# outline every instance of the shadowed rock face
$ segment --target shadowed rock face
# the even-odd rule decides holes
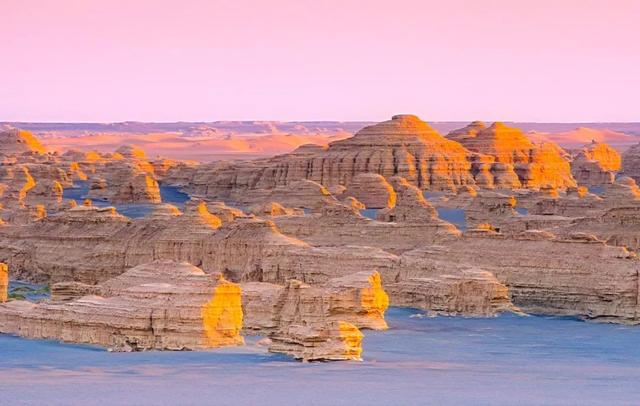
[[[579,316],[588,319],[636,324],[640,322],[638,315],[638,274],[640,263],[636,255],[623,247],[612,247],[596,239],[582,234],[558,238],[551,233],[534,230],[530,230],[511,237],[489,230],[468,230],[464,237],[445,246],[426,247],[402,254],[399,281],[449,273],[458,275],[460,269],[476,267],[493,274],[499,282],[508,287],[512,303],[526,312],[546,314]],[[389,284],[392,303],[394,298],[393,287]]]
[[[625,151],[622,155],[622,168],[621,172],[626,176],[633,178],[636,182],[640,182],[640,144],[636,144]]]
[[[393,296],[393,305],[415,307],[426,310],[435,314],[475,316],[484,317],[492,316],[504,311],[514,310],[510,300],[508,288],[497,280],[493,274],[485,271],[471,269],[455,274],[448,274],[411,278],[388,286]]]

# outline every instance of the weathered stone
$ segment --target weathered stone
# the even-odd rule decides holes
[[[0,131],[0,155],[8,155],[28,153],[44,154],[46,151],[38,139],[34,137],[32,133],[17,129],[9,129],[7,130]]]
[[[509,298],[508,288],[497,280],[491,273],[475,269],[471,269],[452,274],[442,274],[429,277],[410,278],[394,284],[389,285],[389,291],[393,299],[393,305],[419,308],[434,314],[476,316],[483,317],[492,316],[504,311],[514,310]]]
[[[361,344],[363,336],[356,326],[346,322],[336,321],[320,327],[316,327],[293,324],[288,326],[284,329],[271,337],[270,352],[282,353],[290,355],[297,359],[304,361],[351,360],[361,360],[362,349]]]
[[[571,165],[572,175],[580,185],[595,186],[610,184],[614,182],[616,172],[621,169],[621,156],[615,149],[604,143],[593,142],[585,147],[573,158]]]
[[[368,208],[382,208],[395,206],[396,195],[393,188],[382,175],[371,173],[362,173],[353,177],[347,189],[344,193],[345,196],[353,197],[361,202]]]
[[[14,301],[0,306],[0,332],[15,334],[31,338],[57,339],[70,342],[98,344],[116,351],[132,351],[152,349],[177,350],[211,348],[243,344],[243,338],[239,335],[242,325],[241,291],[238,285],[226,281],[218,275],[207,275],[200,269],[187,264],[168,262],[155,262],[134,268],[99,287],[102,296],[87,296],[64,303],[45,302],[38,304]]]

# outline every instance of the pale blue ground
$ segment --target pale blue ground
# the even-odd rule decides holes
[[[364,362],[347,362],[302,364],[280,355],[269,354],[252,339],[246,347],[200,352],[111,353],[89,346],[65,345],[47,341],[35,341],[0,335],[0,404],[95,405],[189,405],[193,404],[236,405],[393,405],[453,404],[556,405],[636,405],[640,403],[640,328],[586,323],[571,319],[505,315],[497,318],[479,319],[451,318],[410,318],[419,311],[407,309],[389,309],[387,316],[391,329],[385,332],[365,331]]]
[[[131,218],[140,218],[145,216],[150,213],[155,204],[118,204],[114,205],[108,202],[100,200],[92,199],[94,206],[103,207],[113,206],[117,209],[119,213]],[[160,189],[161,199],[163,203],[169,203],[183,210],[185,202],[190,199],[189,195],[182,192],[176,187],[160,185]],[[64,189],[63,196],[66,199],[74,199],[80,204],[85,200],[89,190],[89,182],[85,181],[75,181],[75,187]]]
[[[604,194],[605,188],[604,186],[589,186],[588,189],[589,192],[598,195],[600,195]]]
[[[438,207],[436,209],[438,213],[439,218],[443,220],[451,223],[455,225],[460,231],[465,231],[467,227],[466,228],[465,210],[457,208],[450,208]],[[426,200],[436,199],[444,195],[444,192],[434,191],[424,191],[423,194]]]

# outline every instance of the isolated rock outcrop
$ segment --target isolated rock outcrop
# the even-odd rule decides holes
[[[114,151],[126,158],[133,159],[146,159],[146,154],[144,150],[138,147],[130,145],[123,145]]]
[[[394,204],[378,212],[376,216],[379,221],[409,223],[421,222],[432,223],[436,223],[439,221],[437,211],[424,197],[422,191],[415,186],[410,184],[405,178],[397,177],[393,178],[394,186],[397,191],[396,198]]]
[[[305,361],[348,360],[361,360],[362,348],[361,344],[363,336],[357,327],[347,322],[338,321],[317,327],[294,324],[286,327],[271,337],[270,352],[282,353],[290,355],[297,359]]]
[[[247,216],[243,211],[235,207],[231,207],[227,206],[224,202],[211,202],[205,201],[204,203],[210,213],[219,218],[222,224],[228,224],[234,221],[239,218],[246,218]],[[193,202],[198,200],[192,199],[188,204],[193,204]]]
[[[115,203],[161,203],[160,191],[158,183],[152,176],[142,170],[137,166],[128,162],[122,161],[114,161],[108,163],[102,172],[103,178],[95,178],[92,182],[88,197],[95,199],[105,200]]]
[[[513,196],[492,191],[482,191],[467,205],[465,212],[465,220],[468,228],[473,228],[483,224],[490,224],[498,227],[506,221],[518,216],[516,209],[517,199]]]
[[[12,301],[0,306],[0,332],[14,334],[32,338],[56,339],[70,342],[98,344],[116,351],[134,351],[150,349],[175,350],[212,348],[243,344],[243,339],[240,335],[242,324],[241,291],[238,285],[226,281],[219,275],[207,275],[200,269],[185,263],[177,263],[164,261],[141,265],[100,286],[100,296],[87,296],[64,303],[48,302],[37,304],[20,301]]]

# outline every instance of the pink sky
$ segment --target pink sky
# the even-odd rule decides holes
[[[327,1],[281,0],[277,1],[49,0],[0,0],[0,51],[0,121],[154,121],[260,119],[283,120],[383,120],[396,113],[415,113],[428,120],[611,121],[640,121],[640,0],[549,0]]]

